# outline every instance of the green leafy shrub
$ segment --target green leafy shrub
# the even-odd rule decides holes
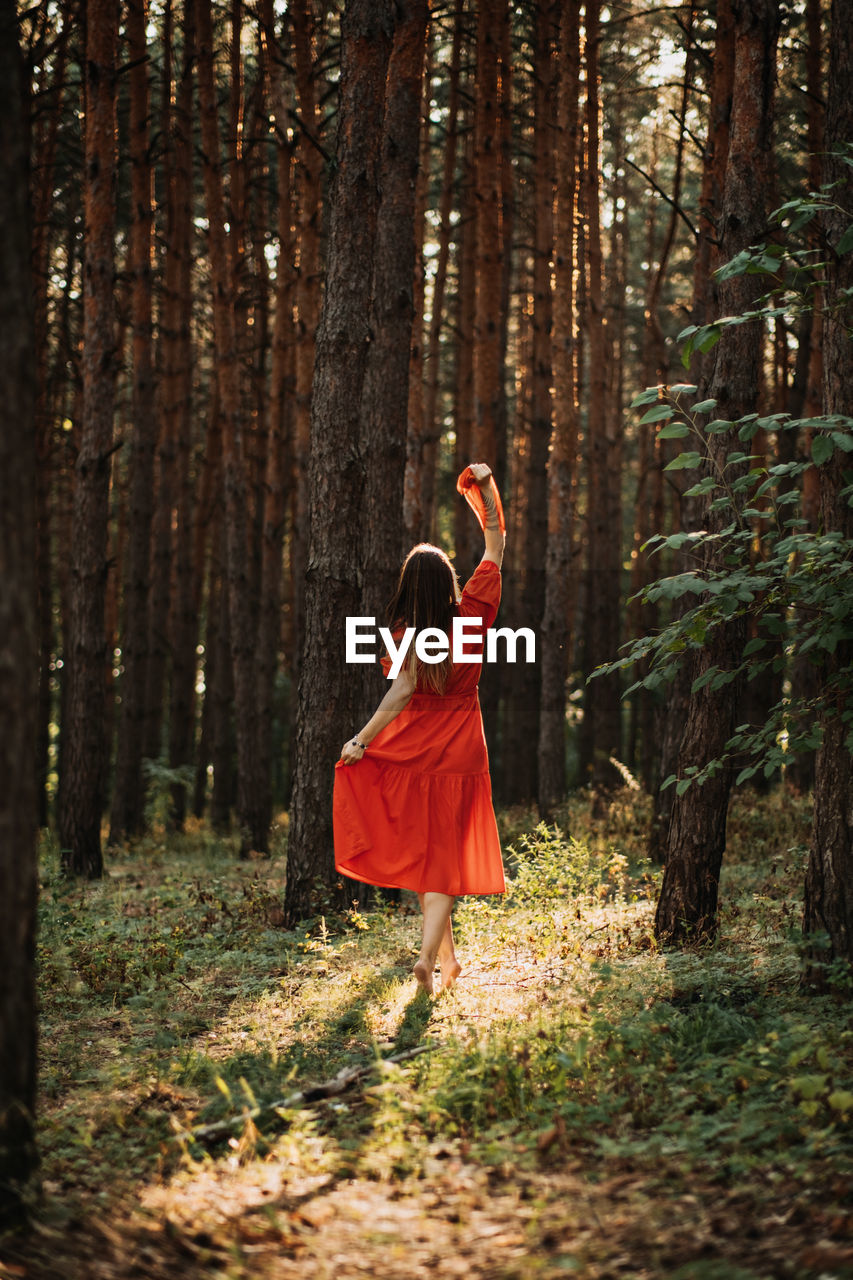
[[[507,869],[510,881],[509,890],[511,901],[521,906],[563,899],[579,900],[602,899],[622,890],[627,863],[624,857],[612,850],[602,853],[591,850],[589,846],[563,833],[558,826],[539,823],[532,832],[521,835],[507,851]]]

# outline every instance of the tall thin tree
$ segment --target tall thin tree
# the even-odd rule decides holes
[[[766,224],[765,202],[770,185],[776,53],[780,13],[776,0],[733,0],[735,56],[730,144],[722,198],[721,253],[728,259],[760,238]],[[666,840],[664,877],[655,918],[656,936],[667,943],[708,939],[715,935],[719,875],[725,844],[728,800],[733,778],[732,766],[725,765],[701,786],[691,786],[674,798]],[[759,321],[726,330],[717,346],[707,394],[716,401],[715,416],[732,422],[754,409],[758,385],[763,336]],[[691,692],[677,770],[680,779],[722,755],[736,724],[740,684],[736,680],[713,692],[708,682]],[[741,662],[746,631],[742,617],[718,626],[697,655],[691,672],[695,683],[708,668],[733,669]],[[743,275],[720,283],[719,304],[724,315],[741,315],[753,306],[761,288],[753,276]],[[734,431],[707,437],[717,474],[737,441]],[[710,532],[720,532],[730,516],[712,508],[705,519]],[[708,564],[713,567],[721,553],[712,542]]]
[[[72,529],[70,609],[65,640],[64,670],[67,687],[63,733],[59,803],[59,831],[64,868],[73,873],[98,878],[102,873],[101,825],[108,755],[103,707],[106,660],[105,601],[108,568],[107,533],[116,367],[114,288],[114,251],[116,195],[116,59],[118,7],[111,0],[88,0],[86,14],[84,217],[83,416],[75,468]]]
[[[267,815],[263,801],[258,765],[258,731],[255,660],[255,637],[251,623],[253,611],[250,595],[246,464],[235,315],[234,280],[230,262],[223,187],[215,73],[211,0],[198,0],[197,17],[198,87],[204,160],[203,171],[208,220],[208,245],[214,292],[214,324],[218,389],[223,430],[223,462],[226,538],[226,566],[235,705],[234,712],[237,747],[237,815],[240,826],[241,852],[266,851],[268,840]]]
[[[553,325],[554,422],[548,465],[548,528],[545,603],[541,632],[541,698],[538,749],[538,801],[541,814],[547,820],[555,804],[564,797],[566,785],[566,689],[575,583],[572,553],[578,420],[575,380],[574,302],[576,180],[579,119],[578,104],[579,54],[579,0],[570,0],[562,8],[558,57],[559,65],[557,171],[555,222]]]
[[[815,762],[814,819],[806,880],[803,927],[810,944],[811,976],[818,985],[826,985],[829,979],[825,965],[835,959],[848,968],[853,964],[853,756],[850,749],[844,694],[832,689],[853,664],[853,643],[844,640],[829,662],[827,674],[830,709],[823,719],[823,738]],[[825,215],[825,284],[822,338],[824,413],[853,417],[853,254],[841,250],[840,242],[853,222],[853,178],[849,165],[849,147],[853,134],[853,100],[849,91],[853,69],[853,3],[849,0],[832,0],[823,182],[832,185],[832,207]],[[840,533],[848,542],[853,536],[853,515],[844,491],[847,484],[847,454],[838,449],[821,470],[821,514],[824,530]]]
[[[608,398],[608,334],[605,310],[600,208],[601,107],[599,78],[601,29],[599,0],[588,0],[585,10],[587,164],[585,190],[587,287],[586,324],[589,355],[589,387],[587,405],[588,480],[585,613],[585,664],[591,670],[604,654],[618,651],[621,605],[621,521],[614,517],[614,504],[618,514],[619,476],[611,474],[615,435],[620,428]],[[614,755],[621,758],[621,710],[619,681],[613,674],[588,685],[584,715],[584,760],[595,787],[610,787],[620,780],[610,762]]]
[[[131,286],[132,374],[132,416],[129,491],[128,550],[122,640],[121,710],[111,813],[110,841],[139,834],[144,818],[143,746],[146,740],[148,638],[154,467],[157,433],[152,343],[152,268],[153,196],[149,133],[149,68],[146,33],[148,0],[129,0],[127,11],[127,39],[130,62],[130,110],[129,133],[131,180],[131,217],[128,260]]]
[[[23,1192],[35,1165],[36,1035],[35,952],[37,869],[35,838],[36,791],[33,767],[36,721],[35,478],[36,469],[35,342],[32,281],[30,273],[30,235],[27,101],[14,0],[2,0],[0,7],[0,76],[8,97],[0,122],[0,293],[0,369],[5,401],[0,430],[0,573],[0,765],[4,782],[0,796],[0,1121],[0,1227],[7,1227],[23,1216]]]
[[[343,17],[337,160],[331,196],[326,288],[318,337],[312,408],[311,457],[311,539],[306,586],[306,632],[299,686],[295,761],[285,900],[285,919],[294,924],[317,906],[316,888],[333,889],[331,796],[334,764],[343,740],[352,732],[358,707],[355,685],[345,667],[345,618],[359,613],[361,597],[360,554],[364,479],[360,460],[362,392],[370,340],[370,312],[379,199],[380,148],[385,107],[385,85],[394,29],[391,0],[347,0]]]

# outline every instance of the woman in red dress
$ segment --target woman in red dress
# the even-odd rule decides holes
[[[453,567],[443,551],[429,544],[419,544],[407,556],[394,597],[388,607],[388,625],[397,644],[405,628],[439,628],[450,640],[455,617],[465,618],[465,661],[453,663],[452,654],[437,664],[418,660],[413,642],[404,663],[372,718],[343,748],[335,773],[334,808],[335,864],[340,873],[380,887],[406,888],[418,894],[423,915],[422,947],[413,971],[421,989],[432,994],[435,964],[439,961],[443,988],[451,987],[460,973],[450,919],[453,902],[458,895],[502,893],[505,888],[501,852],[492,803],[487,752],[477,692],[486,632],[494,621],[499,606],[505,529],[499,495],[488,465],[472,464],[460,478],[458,487],[474,510],[484,532],[485,548],[481,562],[461,593]],[[387,676],[391,658],[381,659]]]

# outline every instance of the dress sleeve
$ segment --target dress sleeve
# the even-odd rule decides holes
[[[459,606],[459,616],[483,618],[484,630],[492,625],[497,614],[501,596],[501,574],[498,566],[493,560],[482,560],[465,586]]]
[[[463,496],[470,506],[481,528],[485,531],[487,516],[485,504],[479,484],[475,481],[470,465],[459,476],[457,482],[457,491]],[[505,519],[500,495],[493,474],[490,478],[490,491],[495,504],[499,528],[504,534],[506,531]]]

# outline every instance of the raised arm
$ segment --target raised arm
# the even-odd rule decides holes
[[[340,758],[346,764],[352,764],[360,761],[373,738],[395,718],[405,708],[415,691],[415,681],[411,673],[405,667],[392,682],[374,714],[362,730],[344,745]]]
[[[486,463],[472,463],[471,471],[480,489],[486,511],[486,522],[484,530],[485,549],[482,560],[489,560],[501,567],[505,544],[505,535],[500,529],[495,501],[491,489],[491,468]]]

